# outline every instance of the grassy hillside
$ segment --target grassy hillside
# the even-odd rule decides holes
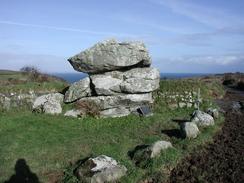
[[[66,182],[75,182],[75,178],[67,175],[73,170],[70,163],[89,156],[104,154],[114,158],[123,164],[128,168],[128,175],[120,181],[133,183],[151,177],[158,179],[164,178],[175,165],[178,161],[199,145],[211,141],[213,134],[220,129],[223,118],[219,119],[214,126],[205,129],[201,129],[201,134],[198,138],[193,140],[181,139],[176,136],[168,136],[162,131],[178,131],[179,125],[171,120],[179,117],[189,119],[189,115],[193,112],[194,108],[184,108],[172,110],[167,107],[164,100],[158,93],[173,90],[184,91],[193,87],[201,87],[211,89],[219,93],[223,92],[220,86],[216,83],[209,84],[201,80],[184,81],[180,80],[174,81],[162,81],[160,89],[155,95],[154,115],[146,118],[142,118],[132,115],[120,118],[95,119],[89,117],[81,119],[66,118],[61,115],[57,116],[34,114],[28,111],[19,110],[2,113],[0,117],[0,182],[7,180],[15,173],[14,169],[17,159],[25,159],[32,172],[36,173],[40,181],[47,182],[53,182],[59,178],[60,181],[64,170],[66,173]],[[170,140],[175,148],[166,151],[157,158],[145,169],[136,168],[127,154],[129,150],[133,150],[136,145],[149,144],[157,140]],[[202,97],[212,101],[212,96],[207,94],[207,90],[203,92]]]
[[[16,71],[0,70],[0,85],[1,85],[0,89],[0,93],[4,93],[7,94],[15,92],[27,92],[31,90],[36,91],[51,91],[49,90],[57,91],[61,91],[67,84],[65,81],[59,78],[45,74],[39,73],[35,75],[33,75],[30,73]]]

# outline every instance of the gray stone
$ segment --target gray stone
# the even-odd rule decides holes
[[[184,137],[189,138],[196,138],[200,132],[197,126],[194,122],[186,122],[184,123],[180,123],[181,132]]]
[[[124,80],[120,87],[122,92],[127,93],[144,93],[151,92],[159,88],[160,76],[159,72],[157,69],[153,68],[134,68],[136,69],[132,69],[124,73]]]
[[[3,94],[0,93],[0,105],[3,110],[9,110],[11,105],[11,99],[7,97]]]
[[[186,107],[187,104],[183,102],[179,102],[179,107],[182,108]]]
[[[66,92],[64,98],[64,102],[66,103],[73,102],[83,97],[91,96],[90,84],[90,80],[89,77],[87,77],[79,81],[72,84],[71,85],[67,91]]]
[[[63,101],[63,95],[59,93],[52,93],[50,94],[44,95],[36,98],[33,104],[32,108],[34,112],[46,113],[53,114],[58,114],[62,113],[62,109],[61,104]]]
[[[166,141],[156,141],[156,142],[152,144],[149,148],[151,153],[150,157],[153,158],[159,156],[162,151],[168,148],[173,147],[171,143]]]
[[[213,117],[215,119],[217,119],[219,117],[219,113],[218,109],[214,108],[209,108],[208,110],[207,108],[207,113]]]
[[[100,112],[101,117],[106,117],[104,118],[109,117],[121,117],[129,115],[131,113],[130,109],[129,109],[125,107],[120,107],[116,108],[113,108],[104,110]]]
[[[79,166],[76,173],[78,177],[82,182],[99,183],[112,182],[116,181],[125,175],[126,175],[127,170],[125,166],[119,164],[117,161],[110,157],[104,155],[100,155],[99,157],[93,158],[88,159],[84,164],[84,165]],[[87,171],[92,173],[89,174],[91,175],[86,174]]]
[[[91,75],[90,77],[95,89],[97,95],[117,95],[120,93],[132,93],[130,94],[139,93],[146,93],[151,92],[159,88],[160,75],[158,70],[154,68],[136,68],[123,72],[117,71],[107,72],[103,74],[99,74]]]
[[[214,118],[210,115],[201,111],[197,110],[193,113],[193,115],[191,121],[191,122],[195,122],[197,125],[202,126],[207,126],[214,125]]]
[[[140,106],[144,104],[149,104],[153,103],[152,94],[150,93],[147,93],[143,94],[132,94],[124,95],[108,96],[104,96],[90,97],[82,98],[78,101],[85,102],[91,102],[96,104],[101,110],[101,111],[114,108],[123,107],[135,107]]]
[[[62,108],[60,103],[55,101],[50,100],[48,101],[43,105],[43,109],[42,109],[44,113],[51,114],[58,114],[62,113]]]
[[[107,71],[118,70],[124,69],[132,67],[149,67],[151,63],[151,59],[146,49],[144,44],[140,42],[126,42],[120,43],[115,40],[107,40],[109,41],[100,42],[96,44],[92,47],[68,59],[71,64],[75,70],[87,73],[102,73]]]
[[[65,111],[67,112],[64,114],[64,116],[73,117],[79,117],[81,115],[81,111],[72,109],[72,110]]]
[[[112,73],[111,75],[105,74],[107,75],[98,74],[96,75],[94,75],[90,76],[91,80],[97,95],[115,95],[119,94],[120,91],[121,93],[120,87],[120,83],[121,85],[122,81],[123,80],[113,77]]]

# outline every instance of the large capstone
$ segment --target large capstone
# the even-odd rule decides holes
[[[92,47],[68,59],[68,60],[76,71],[88,73],[102,73],[108,71],[118,70],[125,69],[133,67],[149,67],[151,63],[151,59],[145,46],[142,42],[124,42],[120,43],[113,39],[106,41],[97,43]]]

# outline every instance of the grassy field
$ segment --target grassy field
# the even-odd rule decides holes
[[[156,96],[154,110],[154,115],[146,118],[131,115],[127,117],[118,118],[96,119],[88,117],[81,119],[66,118],[60,115],[56,116],[37,114],[33,114],[28,111],[22,111],[20,110],[2,113],[0,117],[0,182],[7,180],[15,173],[15,164],[18,159],[25,159],[32,172],[36,173],[41,182],[52,182],[57,178],[61,176],[65,170],[67,174],[71,168],[70,163],[92,155],[94,156],[102,154],[113,157],[128,168],[128,175],[122,179],[121,182],[136,182],[151,177],[162,179],[175,165],[178,161],[199,145],[206,143],[211,141],[213,135],[220,129],[223,118],[219,119],[214,126],[205,129],[201,129],[201,135],[195,140],[180,139],[174,136],[170,137],[161,132],[165,130],[179,129],[179,125],[171,120],[177,118],[189,118],[194,109],[192,108],[186,108],[171,110],[166,106],[162,98]],[[167,150],[154,160],[147,169],[140,169],[135,166],[127,154],[129,150],[133,150],[136,145],[149,144],[157,140],[169,140],[173,144],[174,148]],[[183,81],[177,81],[171,82],[166,86],[166,81],[162,81],[160,91],[169,91],[172,87],[176,88]],[[193,86],[200,86],[211,87],[210,85],[194,80],[190,87],[186,82],[181,88],[182,91]],[[66,176],[66,182],[75,182],[74,177]],[[216,87],[215,92],[222,92],[221,87]],[[203,92],[204,97],[209,97]]]
[[[24,93],[30,91],[30,90],[35,91],[43,92],[52,90],[55,91],[61,91],[67,84],[66,82],[59,79],[58,78],[43,74],[40,73],[41,78],[42,77],[46,79],[41,82],[35,80],[35,78],[30,79],[30,75],[29,74],[17,71],[14,71],[0,70],[0,85],[1,85],[0,89],[0,93],[2,93],[7,94],[16,92],[20,93]]]

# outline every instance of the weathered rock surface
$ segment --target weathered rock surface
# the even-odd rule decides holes
[[[63,101],[63,95],[59,93],[53,93],[45,95],[36,98],[36,99],[33,104],[32,108],[34,112],[46,113],[51,114],[58,114],[62,113],[62,109],[61,104]]]
[[[131,113],[135,113],[140,106],[148,105],[153,103],[152,92],[159,88],[160,74],[158,70],[150,67],[151,63],[151,60],[144,44],[140,42],[128,42],[120,43],[114,40],[108,40],[108,41],[97,43],[92,47],[72,57],[68,60],[76,70],[88,73],[89,77],[82,80],[71,85],[67,92],[65,94],[64,101],[65,103],[76,102],[74,101],[93,104],[97,106],[101,117],[119,117],[128,115]]]
[[[197,126],[194,122],[184,122],[186,123],[181,123],[180,126],[182,135],[186,138],[196,138],[200,132]]]
[[[73,117],[79,117],[81,113],[81,111],[72,109],[73,110],[69,110],[65,112],[64,116]]]
[[[208,108],[210,109],[207,109],[207,113],[213,117],[215,119],[217,119],[219,117],[219,113],[218,109],[214,108],[216,109],[212,108]]]
[[[152,95],[151,93],[147,93],[143,94],[131,94],[125,95],[107,96],[102,96],[92,97],[82,98],[78,101],[81,102],[89,102],[94,103],[102,110],[100,111],[104,110],[116,108],[121,107],[134,108],[143,104],[150,104],[153,102]]]
[[[105,118],[108,117],[121,117],[129,115],[132,111],[136,111],[134,110],[129,108],[123,107],[119,107],[117,108],[113,108],[104,110],[103,109],[100,113],[101,116]]]
[[[120,85],[123,81],[122,79],[113,77],[113,75],[105,74],[97,74],[99,75],[94,75],[90,76],[92,83],[94,87],[95,91],[97,95],[107,95],[105,96],[113,95],[117,95],[121,93]],[[115,72],[117,71],[112,71]],[[120,75],[120,72],[119,73]]]
[[[3,94],[0,93],[0,107],[1,105],[0,111],[1,109],[5,110],[9,110],[10,108],[11,103],[11,99],[7,97]]]
[[[71,64],[75,70],[87,73],[102,73],[108,71],[125,69],[129,67],[146,67],[150,66],[151,62],[151,58],[150,58],[147,50],[146,49],[144,44],[140,42],[126,42],[120,43],[115,40],[107,40],[109,41],[100,42],[96,44],[92,47],[68,59]]]
[[[73,102],[83,97],[91,96],[90,84],[90,80],[89,77],[87,77],[79,81],[72,84],[66,92],[64,98],[64,102],[66,103]]]
[[[207,126],[214,125],[214,118],[210,115],[204,112],[197,110],[193,113],[193,116],[191,120],[191,122],[195,122],[198,126]]]
[[[96,91],[97,95],[117,95],[121,93],[128,93],[132,94],[139,93],[146,93],[151,92],[159,88],[160,75],[158,70],[154,68],[136,68],[123,72],[119,71],[115,71],[109,72],[102,74],[91,75],[90,77]]]
[[[136,147],[135,148],[133,151],[129,151],[128,154],[132,160],[133,160],[136,166],[143,168],[147,167],[147,166],[152,160],[154,158],[158,156],[159,156],[162,151],[167,149],[173,147],[171,143],[167,141],[156,141],[156,142],[150,145],[140,145]]]
[[[156,141],[156,142],[152,144],[149,148],[150,148],[151,153],[150,157],[153,158],[159,156],[162,151],[168,148],[173,147],[171,143],[167,141]]]
[[[103,155],[102,155],[95,158],[90,158],[79,167],[78,168],[76,172],[77,176],[82,182],[97,183],[113,182],[116,181],[125,175],[126,175],[127,170],[125,166],[121,165],[115,160],[113,158]]]

